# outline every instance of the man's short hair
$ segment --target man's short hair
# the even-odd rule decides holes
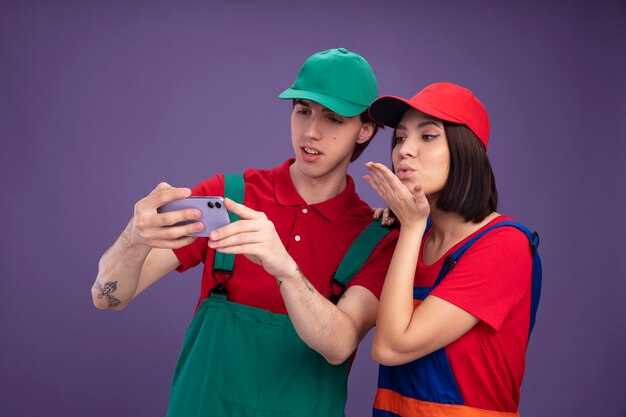
[[[352,162],[356,160],[369,145],[374,137],[377,133],[379,128],[382,128],[383,126],[372,119],[370,115],[368,110],[363,111],[359,116],[362,123],[373,123],[374,127],[372,135],[370,139],[364,143],[359,144],[357,143],[354,150],[350,161]]]

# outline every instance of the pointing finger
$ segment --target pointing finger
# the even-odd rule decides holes
[[[242,219],[247,220],[251,220],[261,218],[264,214],[251,209],[243,204],[240,204],[228,198],[224,198],[224,204],[227,210],[237,215]]]

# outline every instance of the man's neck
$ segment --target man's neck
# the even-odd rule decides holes
[[[337,170],[324,176],[315,178],[305,174],[299,167],[296,160],[290,167],[290,176],[295,189],[307,204],[314,204],[323,202],[332,199],[341,193],[347,186],[346,171]]]

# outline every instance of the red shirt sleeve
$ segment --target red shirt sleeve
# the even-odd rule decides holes
[[[528,241],[525,235],[518,230],[510,227],[502,227],[487,234],[474,243],[463,255],[454,268],[432,292],[431,294],[452,303],[475,316],[498,332],[504,320],[511,310],[530,291],[532,262]]]
[[[383,285],[395,247],[399,233],[399,228],[394,228],[380,241],[362,267],[351,280],[346,288],[357,285],[366,288],[379,299],[381,294]]]
[[[176,270],[179,272],[183,272],[195,266],[204,261],[208,249],[207,244],[207,238],[196,238],[193,242],[188,245],[178,249],[173,249],[174,253],[182,264]],[[224,178],[222,174],[219,174],[204,181],[192,188],[192,196],[223,196],[224,192]]]

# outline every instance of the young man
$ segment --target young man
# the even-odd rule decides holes
[[[97,308],[121,310],[137,295],[173,269],[183,271],[204,262],[202,292],[179,359],[172,386],[168,416],[287,416],[344,416],[348,362],[361,339],[374,324],[380,292],[398,233],[392,232],[382,239],[349,283],[337,305],[328,300],[343,290],[332,280],[346,252],[364,229],[371,224],[371,208],[357,196],[353,181],[347,174],[349,163],[359,155],[378,128],[367,115],[367,107],[377,96],[377,83],[371,67],[361,56],[341,48],[316,53],[306,60],[295,81],[280,97],[293,100],[291,131],[295,158],[271,170],[248,169],[244,174],[245,190],[243,205],[225,198],[225,207],[241,219],[210,233],[208,238],[191,238],[183,236],[203,229],[201,222],[172,227],[177,221],[198,219],[201,213],[192,209],[160,214],[157,208],[171,201],[194,195],[224,195],[225,178],[222,174],[206,180],[191,190],[162,183],[135,205],[134,216],[120,237],[100,260],[99,273],[91,293]],[[236,255],[232,272],[213,267],[216,253]]]

